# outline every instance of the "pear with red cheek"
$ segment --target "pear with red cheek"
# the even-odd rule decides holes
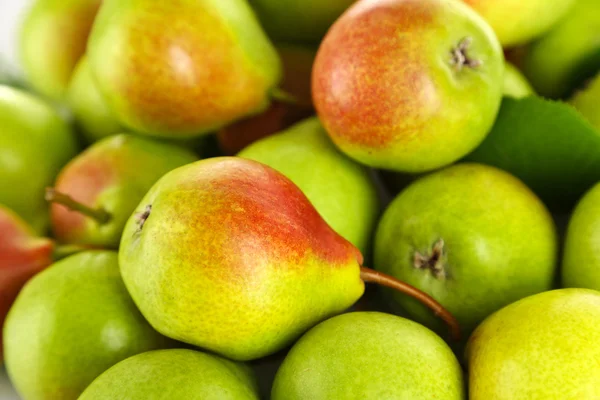
[[[502,49],[492,29],[477,13],[464,3],[453,0],[369,0],[358,2],[342,15],[328,32],[318,52],[313,71],[312,81],[313,99],[319,116],[334,143],[349,156],[369,166],[401,172],[419,173],[439,168],[456,161],[470,152],[482,142],[494,123],[502,98],[504,63]]]
[[[179,146],[160,142],[151,139],[124,134],[120,134],[97,142],[66,165],[58,176],[55,186],[47,190],[47,199],[53,203],[51,207],[51,221],[54,235],[60,242],[72,244],[89,245],[106,248],[117,248],[126,221],[140,200],[160,177],[171,170],[197,160],[197,155]]]
[[[171,138],[186,138],[210,133],[236,120],[259,113],[268,108],[272,94],[278,86],[281,76],[281,65],[277,53],[261,27],[246,0],[181,0],[163,1],[141,0],[104,0],[92,31],[88,47],[90,67],[99,89],[118,120],[127,127],[140,133]]]
[[[8,208],[0,205],[0,329],[3,324],[8,311],[24,284],[33,276],[51,264],[54,247],[53,242],[49,239],[36,236],[32,228],[15,213]],[[0,344],[0,361],[2,360],[3,348]]]
[[[328,226],[299,188],[279,172],[258,162],[234,157],[218,157],[197,162],[172,171],[159,180],[144,198],[126,225],[119,250],[119,262],[123,279],[138,308],[154,328],[166,336],[207,349],[235,360],[252,360],[274,353],[290,344],[304,332],[319,322],[349,308],[363,295],[365,282],[377,282],[407,293],[426,303],[452,326],[454,335],[459,334],[455,319],[430,297],[399,281],[361,266],[363,258],[358,249]]]

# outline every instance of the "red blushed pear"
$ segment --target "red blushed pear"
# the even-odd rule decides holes
[[[52,257],[54,249],[54,244],[50,239],[37,237],[30,226],[10,209],[0,205],[0,327],[2,327],[7,313],[22,287],[29,279],[52,263]],[[0,344],[0,361],[2,358],[2,348]]]
[[[114,248],[118,246],[122,230],[131,213],[144,195],[161,176],[173,169],[197,160],[196,155],[182,147],[128,134],[120,134],[98,141],[64,167],[57,179],[55,186],[46,191],[47,200],[53,202],[51,209],[51,221],[55,238],[64,243]]]
[[[281,77],[281,67],[278,55],[262,29],[246,0],[176,0],[159,2],[148,0],[104,0],[93,28],[88,47],[90,67],[99,89],[116,117],[124,125],[140,133],[171,138],[191,137],[209,133],[236,120],[259,113],[267,109]]]
[[[210,350],[235,360],[249,360],[263,357],[282,349],[315,324],[347,309],[363,295],[365,282],[375,282],[389,286],[420,299],[451,325],[454,336],[458,335],[458,327],[453,317],[428,296],[397,280],[361,266],[363,258],[358,249],[328,226],[299,188],[278,171],[254,161],[232,157],[221,157],[200,161],[172,171],[159,180],[143,199],[124,230],[119,253],[119,263],[124,281],[137,306],[155,329],[169,337]]]
[[[469,6],[454,0],[367,0],[358,2],[342,15],[328,32],[318,52],[313,71],[312,86],[314,103],[321,120],[333,141],[347,155],[369,166],[401,172],[417,173],[440,168],[461,158],[481,143],[494,123],[502,97],[504,62],[502,49],[491,27]]]

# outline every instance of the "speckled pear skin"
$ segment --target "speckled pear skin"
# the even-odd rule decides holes
[[[107,224],[100,224],[93,219],[56,203],[52,204],[51,211],[52,226],[55,237],[62,242],[66,243],[92,245],[110,248],[117,248],[126,222],[141,199],[157,180],[166,173],[180,166],[197,161],[198,157],[190,151],[178,146],[128,134],[119,134],[99,141],[70,161],[63,169],[57,179],[55,187],[58,191],[67,194],[77,201],[94,208],[103,208],[113,216]]]
[[[512,304],[492,315],[481,324],[469,339],[466,353],[469,367],[469,399],[474,400],[538,400],[555,399],[566,400],[595,399],[600,398],[600,363],[600,292],[586,289],[561,289],[534,295]]]
[[[38,91],[44,95],[57,100],[62,100],[74,69],[80,57],[84,54],[88,38],[94,19],[102,0],[35,0],[25,16],[20,29],[20,49],[21,63],[29,83]]]
[[[359,162],[374,167],[402,172],[418,173],[443,167],[463,157],[483,141],[493,124],[501,102],[504,67],[502,49],[489,25],[467,5],[453,0],[368,0],[357,2],[336,21],[321,44],[314,66],[312,82],[313,97],[318,114],[333,141],[345,153]],[[469,59],[480,62],[479,66],[464,65],[458,68],[451,53],[468,38],[472,39],[465,52]]]
[[[88,48],[90,66],[99,88],[118,119],[129,128],[142,133],[173,138],[189,137],[209,133],[240,118],[259,113],[269,106],[271,92],[281,80],[281,64],[275,49],[266,36],[246,0],[175,0],[164,2],[145,0],[105,0],[93,28]]]
[[[585,194],[575,209],[569,222],[564,249],[561,276],[563,287],[582,288],[587,288],[600,291],[600,183],[598,183]]]
[[[412,321],[393,315],[376,312],[353,312],[334,317],[318,325],[305,334],[291,349],[277,373],[272,390],[271,400],[303,400],[326,399],[347,400],[356,399],[369,400],[392,399],[429,399],[460,400],[465,399],[463,376],[459,363],[446,343],[438,336],[426,328]]]
[[[3,333],[6,367],[10,378],[23,400],[75,400],[94,379],[114,364],[133,355],[152,350],[174,346],[173,342],[157,333],[142,316],[131,299],[120,277],[117,253],[108,251],[88,251],[71,256],[52,265],[37,275],[26,284],[10,311],[6,320]]]
[[[32,228],[15,213],[0,204],[0,328],[2,327],[7,313],[22,287],[30,278],[51,264],[54,247],[53,241],[47,238],[37,237]],[[3,354],[2,346],[0,343],[0,363],[2,362]]]
[[[221,157],[200,161],[177,169],[164,176],[146,195],[125,228],[119,254],[122,276],[132,297],[148,321],[160,332],[172,338],[210,350],[235,360],[252,360],[271,354],[285,347],[311,326],[350,307],[363,294],[364,288],[359,269],[363,257],[358,250],[329,227],[297,186],[279,172],[255,161],[231,157]]]
[[[518,0],[462,0],[481,14],[492,27],[501,43],[506,48],[525,44],[544,34],[563,18],[577,0],[529,0],[525,2]]]
[[[153,351],[137,355],[119,363],[105,372],[92,383],[78,400],[118,399],[143,400],[259,400],[256,384],[252,371],[246,366],[217,356],[197,351],[184,349],[170,349]]]

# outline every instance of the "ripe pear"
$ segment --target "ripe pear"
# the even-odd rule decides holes
[[[20,35],[20,47],[22,66],[29,81],[34,88],[44,95],[59,101],[64,95],[74,69],[81,56],[85,53],[86,43],[97,12],[102,0],[36,0],[28,11],[22,24]]]
[[[480,164],[467,164],[456,165],[423,177],[411,184],[396,197],[385,212],[378,226],[375,239],[375,264],[377,268],[428,293],[446,307],[457,319],[465,332],[470,332],[488,315],[514,301],[551,288],[554,280],[557,254],[557,234],[552,217],[542,202],[521,181],[504,171]],[[392,294],[393,302],[399,305],[415,320],[436,329],[436,324],[419,305],[407,299]]]
[[[92,143],[103,138],[122,132],[123,128],[117,120],[108,106],[103,96],[99,91],[91,73],[86,55],[84,55],[78,64],[68,87],[66,98],[80,130],[88,143]]]
[[[377,190],[368,170],[339,152],[329,139],[321,124],[317,118],[310,118],[294,126],[287,130],[254,143],[239,153],[239,156],[257,161],[267,165],[282,173],[300,188],[329,226],[354,245],[364,254],[368,253],[371,243],[371,238],[379,213],[379,200]]]
[[[10,311],[6,320],[3,335],[7,371],[17,390],[24,400],[59,399],[63,400],[76,399],[93,380],[108,368],[120,361],[136,354],[169,346],[171,342],[153,330],[136,308],[123,284],[119,271],[117,254],[109,251],[90,251],[80,253],[61,260],[37,275],[26,284]]]
[[[596,73],[600,67],[600,44],[597,33],[600,29],[600,8],[597,0],[577,0],[567,15],[547,34],[529,46],[524,59],[524,72],[538,93],[546,97],[555,98],[562,98],[567,96],[585,80]]]
[[[563,287],[586,288],[600,290],[600,182],[586,193],[574,210],[568,225],[563,257],[562,274],[562,283]]]
[[[462,371],[458,361],[446,343],[430,330],[412,321],[392,315],[378,312],[353,312],[334,317],[319,324],[304,335],[291,349],[277,373],[272,391],[272,400],[357,399],[369,400],[392,399],[428,399],[461,400],[465,398]]]
[[[269,106],[271,95],[280,81],[281,67],[277,53],[263,31],[246,0],[182,0],[158,3],[150,0],[104,0],[92,31],[88,47],[90,67],[99,89],[119,121],[128,127],[141,133],[172,138],[190,137],[211,132],[238,119],[262,112]]]
[[[315,324],[352,306],[363,294],[365,281],[387,285],[421,299],[449,323],[454,337],[458,335],[454,319],[429,297],[398,281],[361,266],[363,258],[359,250],[329,227],[298,187],[282,174],[264,164],[237,157],[221,157],[200,161],[169,172],[159,180],[143,199],[125,227],[119,253],[119,262],[124,281],[138,307],[155,329],[171,338],[204,348],[235,360],[249,360],[263,357],[282,349]]]
[[[597,129],[600,131],[600,72],[585,88],[576,93],[574,97],[569,102]]]
[[[577,0],[529,0],[525,1],[517,0],[462,0],[481,14],[492,27],[504,47],[512,47],[524,44],[544,34],[565,16]]]
[[[520,98],[535,94],[535,93],[531,85],[527,80],[520,70],[518,70],[515,66],[508,62],[506,62],[505,67],[504,82],[503,80],[504,86],[503,92],[504,96],[515,98]]]
[[[196,155],[182,147],[128,134],[119,134],[97,142],[69,162],[60,173],[53,188],[48,190],[47,199],[53,202],[51,210],[51,217],[54,236],[63,243],[92,245],[111,248],[117,248],[126,222],[139,202],[156,181],[169,171],[197,160]]]
[[[82,394],[79,400],[118,399],[139,400],[158,400],[162,399],[179,400],[199,399],[206,400],[259,400],[256,384],[252,371],[246,366],[214,355],[186,349],[173,349],[169,350],[157,350],[134,356],[117,364],[98,377]]]
[[[352,5],[356,0],[330,0],[326,1],[314,0],[303,1],[293,0],[250,0],[250,3],[255,10],[267,32],[273,38],[279,41],[309,43],[319,43],[330,27],[348,7]]]
[[[504,68],[502,49],[491,28],[476,12],[461,2],[449,0],[379,0],[357,2],[333,25],[321,45],[314,65],[312,86],[314,102],[319,116],[334,143],[347,155],[369,166],[401,172],[417,173],[435,169],[456,161],[474,149],[485,137],[492,126],[501,103]]]
[[[54,244],[50,239],[38,237],[30,226],[11,210],[0,204],[0,330],[12,304],[23,286],[29,279],[52,263],[52,256],[54,248]],[[0,343],[0,363],[3,357],[3,351]]]
[[[35,96],[7,86],[0,86],[0,187],[0,202],[15,211],[39,233],[44,233],[48,226],[48,208],[44,198],[44,189],[53,182],[58,172],[77,152],[77,144],[75,134],[53,108]]]
[[[469,339],[467,354],[469,370],[469,399],[474,400],[523,400],[546,399],[579,400],[600,398],[600,363],[600,292],[584,289],[563,289],[543,293],[528,297],[506,307],[492,315],[481,324]]]

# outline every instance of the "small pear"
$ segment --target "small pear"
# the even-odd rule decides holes
[[[309,400],[334,399],[338,400],[427,399],[460,400],[465,399],[462,371],[458,361],[446,343],[430,330],[412,321],[392,315],[375,312],[355,312],[334,317],[319,324],[304,335],[291,349],[277,373],[272,390],[271,400]]]
[[[585,194],[575,209],[569,222],[565,242],[562,269],[562,286],[566,287],[595,289],[600,291],[600,182]]]
[[[10,311],[6,320],[3,333],[6,367],[12,382],[24,400],[75,400],[88,385],[99,375],[114,364],[136,354],[173,345],[170,341],[154,331],[135,307],[120,277],[116,253],[105,251],[91,251],[77,254],[59,261],[37,275],[26,284]]]
[[[469,340],[466,352],[469,372],[469,399],[474,400],[532,400],[536,399],[589,400],[600,398],[600,310],[600,292],[584,289],[561,289],[534,295],[507,306],[486,319],[475,331]]]
[[[258,400],[256,381],[251,370],[247,366],[213,355],[186,349],[169,349],[152,351],[134,356],[117,364],[98,377],[84,392],[78,400],[118,399],[137,400],[188,400],[192,399],[213,400]]]
[[[112,248],[117,248],[126,222],[140,200],[158,179],[171,170],[197,160],[197,156],[191,152],[176,145],[159,142],[152,139],[125,134],[119,134],[97,142],[69,162],[59,174],[55,186],[47,191],[47,199],[52,202],[51,215],[53,232],[56,238],[63,243],[91,245]]]
[[[353,161],[337,150],[317,118],[310,118],[284,131],[254,143],[239,153],[239,156],[257,161],[270,166],[285,175],[300,188],[323,218],[334,230],[357,247],[364,254],[368,253],[375,224],[379,214],[379,199],[374,182],[367,169]]]
[[[398,281],[361,266],[363,257],[358,249],[328,226],[300,189],[281,173],[261,163],[237,157],[223,157],[204,160],[173,170],[162,177],[146,195],[126,225],[119,252],[120,267],[125,284],[142,313],[157,330],[169,337],[207,349],[235,360],[249,360],[263,357],[282,349],[315,324],[352,306],[363,294],[365,281],[387,285],[421,299],[450,324],[454,336],[459,335],[454,318],[429,297]]]

